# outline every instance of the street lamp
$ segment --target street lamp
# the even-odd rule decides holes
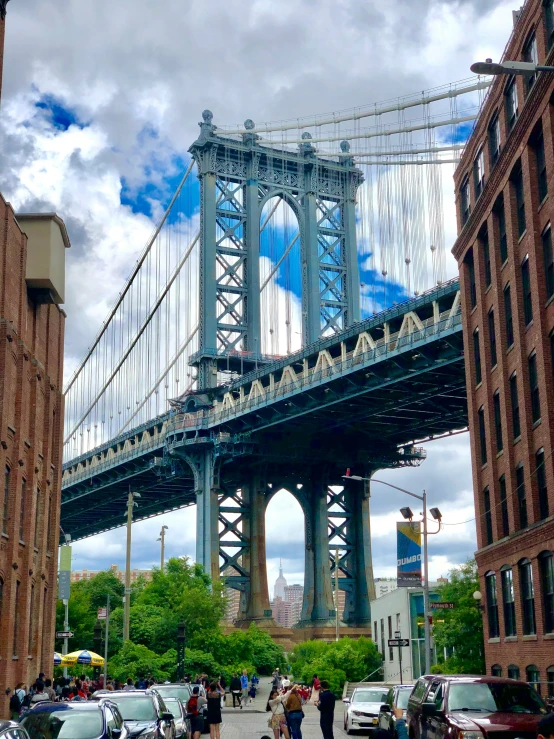
[[[181,621],[178,625],[177,630],[177,671],[178,679],[182,680],[184,677],[185,649],[186,637],[186,627],[185,623]]]
[[[162,572],[164,568],[165,536],[165,531],[169,529],[167,525],[163,525],[160,532],[160,537],[156,540],[161,542],[161,558],[160,569]]]
[[[132,519],[134,507],[139,505],[135,502],[135,498],[140,498],[141,494],[129,491],[127,505],[127,535],[126,558],[125,587],[124,615],[123,624],[123,642],[129,640],[130,606],[131,582],[131,539]]]
[[[527,75],[531,76],[538,72],[554,72],[554,66],[549,66],[539,65],[532,62],[512,61],[505,61],[501,63],[493,63],[492,59],[488,59],[484,62],[477,62],[471,65],[470,70],[476,74],[483,75],[490,75],[495,76],[504,74],[509,75]]]
[[[485,607],[482,603],[482,595],[480,591],[476,591],[473,593],[473,597],[475,601],[475,604],[480,613],[484,613],[485,609]]]
[[[344,479],[360,481],[368,481],[383,484],[422,501],[423,507],[422,519],[423,529],[423,555],[424,577],[423,589],[424,603],[424,626],[425,658],[425,673],[429,675],[431,663],[430,628],[429,617],[430,613],[429,602],[428,552],[427,502],[427,497],[425,489],[422,495],[419,495],[384,481],[350,474],[350,469],[347,469],[347,474],[342,476]],[[399,510],[404,518],[411,521],[413,517],[413,513],[410,507],[404,507]],[[434,508],[430,510],[434,519],[440,522],[442,515],[438,508]]]

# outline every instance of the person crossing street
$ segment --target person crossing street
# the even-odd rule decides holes
[[[240,679],[241,690],[242,692],[240,704],[240,708],[242,709],[243,705],[247,705],[249,696],[249,682],[248,673],[246,669],[244,669]]]
[[[315,703],[320,713],[320,726],[322,733],[324,739],[334,739],[333,727],[335,704],[336,700],[335,696],[330,690],[329,684],[326,680],[322,680],[320,684],[320,689],[319,700]]]

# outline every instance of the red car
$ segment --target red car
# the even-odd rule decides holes
[[[509,679],[485,676],[443,675],[428,675],[419,678],[409,698],[406,721],[410,739],[502,739],[536,739],[536,728],[540,720],[548,711],[541,697],[527,683]]]

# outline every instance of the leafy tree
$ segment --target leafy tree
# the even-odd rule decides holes
[[[165,681],[175,677],[177,658],[176,650],[169,650],[162,655],[158,655],[143,645],[127,641],[113,658],[109,660],[109,673],[116,679],[124,681],[130,676],[134,678],[144,675],[151,675],[157,681]]]
[[[457,674],[467,673],[472,674],[485,674],[483,627],[482,615],[477,608],[473,593],[480,588],[476,562],[471,559],[464,564],[451,570],[449,574],[449,582],[439,586],[438,590],[442,601],[455,603],[454,610],[441,611],[440,620],[434,619],[433,634],[439,662],[431,670],[436,673],[441,672]],[[449,655],[445,661],[443,657],[445,648]]]

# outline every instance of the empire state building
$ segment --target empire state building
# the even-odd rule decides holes
[[[278,597],[284,600],[285,598],[285,587],[287,587],[287,582],[283,574],[282,565],[282,561],[280,561],[279,575],[275,582],[274,589],[274,599]]]

